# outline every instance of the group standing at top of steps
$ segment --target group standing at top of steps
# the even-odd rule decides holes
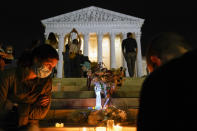
[[[88,57],[83,55],[81,49],[80,51],[81,45],[81,39],[76,29],[74,27],[70,33],[69,32],[68,38],[68,42],[65,47],[65,52],[61,53],[63,54],[64,64],[64,77],[68,78],[68,77],[72,78],[85,77],[87,76],[87,72],[90,68],[91,62]],[[76,34],[77,38],[74,38],[72,41],[72,35],[73,33]]]

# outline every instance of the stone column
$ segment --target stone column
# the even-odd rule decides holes
[[[58,34],[59,39],[58,48],[59,60],[57,66],[57,78],[62,78],[62,74],[63,64],[63,57],[62,53],[64,48],[64,35],[62,34]]]
[[[138,51],[137,54],[137,77],[139,77],[143,76],[142,60],[141,45],[141,34],[142,33],[139,32],[135,33],[137,44]]]
[[[88,41],[89,43],[89,33],[84,33],[84,40],[83,53],[84,56],[88,56],[89,52],[89,46]]]
[[[45,40],[47,40],[49,35],[49,33],[45,33]]]
[[[113,69],[111,68],[116,68],[116,63],[115,50],[115,34],[114,33],[110,33],[110,68]]]
[[[97,35],[98,45],[98,53],[97,58],[98,62],[103,62],[102,57],[102,46],[103,34],[102,33],[98,33]]]
[[[128,77],[129,77],[128,69],[126,61],[124,57],[125,56],[121,56],[123,57],[123,66],[126,70],[126,72],[125,73],[127,74],[125,74],[127,78]],[[127,34],[125,33],[123,33],[123,37],[122,41],[127,38]],[[121,44],[122,44],[122,43],[121,42]],[[123,54],[122,53],[122,55],[123,55]]]

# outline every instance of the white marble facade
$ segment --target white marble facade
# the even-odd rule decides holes
[[[74,28],[78,31],[83,40],[82,51],[85,56],[89,56],[89,59],[94,54],[97,58],[97,62],[101,62],[105,59],[103,55],[104,50],[106,54],[106,48],[103,42],[106,41],[103,39],[107,36],[109,40],[109,53],[108,51],[109,57],[107,58],[109,62],[109,68],[117,68],[117,55],[120,55],[122,59],[121,61],[123,67],[127,68],[124,58],[122,56],[121,50],[115,48],[119,48],[122,46],[116,47],[117,36],[120,40],[119,44],[121,44],[121,41],[126,38],[126,34],[129,32],[135,33],[136,38],[138,47],[138,51],[136,65],[137,65],[136,72],[136,76],[139,77],[143,76],[141,45],[140,41],[141,35],[141,28],[144,22],[144,19],[139,18],[112,11],[101,8],[96,7],[93,6],[78,10],[68,13],[64,14],[54,17],[42,20],[41,22],[45,25],[45,33],[46,39],[51,31],[58,36],[59,40],[58,46],[59,60],[57,67],[57,77],[62,79],[63,64],[63,60],[62,51],[64,51],[65,42],[67,34]],[[91,39],[91,35],[96,36],[97,49],[95,52],[90,50]],[[93,54],[89,53],[93,52]],[[128,77],[128,72],[127,75]]]

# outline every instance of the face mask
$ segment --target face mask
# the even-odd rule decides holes
[[[10,50],[7,51],[8,54],[12,54],[12,51]]]
[[[38,66],[40,65],[36,65],[34,68],[34,71],[37,76],[37,77],[41,78],[45,78],[49,76],[51,74],[52,70],[49,70],[46,66],[42,65]]]

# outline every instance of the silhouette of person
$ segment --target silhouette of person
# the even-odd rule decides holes
[[[70,58],[74,58],[76,55],[80,53],[81,43],[81,39],[76,29],[74,27],[71,32],[69,34],[68,38],[69,52]],[[72,40],[71,39],[71,34],[74,33],[77,35],[77,38],[76,38]]]
[[[178,57],[182,55],[188,51],[192,49],[189,42],[181,35],[175,32],[161,32],[153,37],[150,42],[146,52],[146,58],[148,71],[151,72],[158,67],[163,64],[164,64],[174,58]]]
[[[135,64],[137,53],[137,43],[135,39],[132,37],[134,37],[132,33],[130,32],[127,33],[127,38],[122,41],[122,52],[125,59],[126,60],[129,74],[130,77],[133,77],[134,75]]]
[[[81,39],[76,29],[74,27],[71,32],[70,32],[68,37],[69,53],[69,59],[70,65],[71,69],[70,67],[71,72],[70,74],[72,78],[77,78],[81,77],[81,57],[79,53],[80,53],[81,43]],[[74,38],[72,41],[71,37],[72,33],[76,34],[77,38]]]
[[[52,46],[53,48],[58,49],[58,40],[56,36],[53,32],[50,32],[47,40],[46,39],[46,43]]]
[[[174,53],[179,55],[171,55],[177,57],[171,57],[165,56],[171,59],[163,59],[168,61],[166,61],[158,67],[151,72],[146,78],[143,83],[142,88],[140,94],[140,99],[139,110],[137,120],[137,131],[169,131],[188,130],[192,130],[196,129],[196,124],[197,120],[195,119],[197,116],[197,105],[196,101],[197,97],[195,93],[196,78],[191,74],[196,74],[197,72],[195,59],[197,59],[197,49],[194,50],[191,50],[185,53],[183,52],[175,51]],[[183,42],[181,39],[171,38],[172,42],[170,43],[173,44],[173,40],[177,42]],[[162,46],[160,50],[163,50]],[[158,38],[154,40],[159,40]]]
[[[68,78],[72,75],[70,74],[71,72],[71,67],[69,55],[69,46],[67,43],[65,46],[65,52],[62,52],[64,61],[64,77]]]

